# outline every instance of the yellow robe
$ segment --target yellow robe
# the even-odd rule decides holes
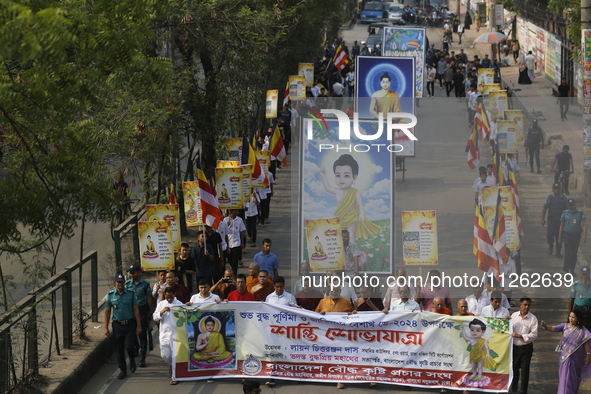
[[[195,360],[200,361],[214,362],[221,361],[225,360],[231,357],[231,353],[227,351],[225,345],[224,340],[222,336],[219,332],[212,332],[209,336],[209,342],[203,350],[194,353],[193,356]],[[212,352],[217,352],[220,356],[213,356],[205,353],[210,353]]]
[[[470,362],[478,362],[484,358],[483,366],[488,369],[496,368],[497,364],[495,360],[488,353],[485,347],[485,338],[480,338],[475,345],[474,344],[470,353]]]
[[[375,109],[378,114],[383,113],[385,119],[389,112],[400,112],[400,102],[399,97],[397,93],[393,91],[388,91],[388,93],[384,96],[376,99]]]
[[[356,195],[358,190],[351,187],[335,211],[335,216],[340,218],[341,229],[345,229],[357,221],[356,236],[358,238],[366,238],[378,234],[381,229],[381,227],[373,223],[365,216],[363,222],[358,222],[359,214],[359,210],[356,203]]]

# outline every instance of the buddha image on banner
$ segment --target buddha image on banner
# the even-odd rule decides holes
[[[308,245],[308,236],[314,232],[307,228],[308,223],[318,223],[317,219],[325,219],[338,218],[344,249],[353,244],[352,250],[356,250],[359,263],[360,272],[390,272],[393,255],[392,233],[394,193],[393,188],[395,156],[385,148],[359,152],[353,149],[342,151],[346,147],[368,143],[353,135],[347,143],[338,140],[338,121],[328,120],[324,123],[305,118],[304,125],[311,121],[313,129],[313,140],[302,139],[303,163],[301,175],[301,227],[302,251],[301,260],[311,262],[312,257],[309,252],[315,248]],[[360,133],[370,135],[376,134],[377,122],[359,122]],[[380,138],[370,143],[389,145],[385,131]],[[331,144],[335,149],[320,149]],[[319,257],[316,250],[315,260]]]
[[[359,114],[359,119],[378,119],[379,114],[383,114],[385,122],[388,113],[403,112],[414,114],[414,102],[416,82],[415,75],[415,59],[411,57],[388,58],[371,56],[358,56],[356,72],[356,107]]]

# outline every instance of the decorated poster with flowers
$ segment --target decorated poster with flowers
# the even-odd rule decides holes
[[[437,229],[436,211],[432,210],[424,211],[402,211],[402,235],[403,261],[405,265],[438,265],[438,252]]]
[[[243,209],[243,170],[241,167],[235,168],[230,167],[230,168],[215,168],[216,186],[217,197],[220,210],[221,209]]]
[[[183,185],[184,209],[187,227],[194,227],[203,225],[202,218],[202,212],[200,206],[200,192],[199,185],[197,181],[191,182],[184,182]]]
[[[165,220],[157,221],[138,222],[140,259],[143,272],[144,271],[170,270],[174,269],[174,256],[172,234],[172,226],[170,222]]]
[[[180,251],[181,237],[178,224],[179,220],[179,215],[178,204],[150,204],[146,206],[146,215],[149,221],[158,221],[165,220],[170,222],[172,230],[173,250],[176,253]]]

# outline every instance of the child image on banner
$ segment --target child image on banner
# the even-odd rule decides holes
[[[420,245],[419,232],[403,232],[403,253],[404,257],[418,258],[421,254],[420,249]]]
[[[498,357],[497,353],[490,349],[487,338],[490,334],[491,330],[487,330],[486,324],[480,319],[474,319],[468,323],[465,323],[461,326],[460,335],[469,344],[466,350],[469,352],[469,359],[472,365],[471,375],[466,376],[462,379],[464,384],[471,387],[484,387],[490,384],[490,378],[483,375],[483,369],[485,368],[493,372],[497,370],[497,362],[493,359]]]
[[[197,310],[186,310],[187,315],[187,332],[188,338],[190,359],[189,366],[189,371],[201,369],[226,369],[231,370],[236,369],[236,339],[234,311],[206,312],[201,312]]]
[[[155,248],[154,242],[151,240],[151,236],[149,234],[147,237],[146,249],[143,253],[144,258],[156,258],[158,257],[158,253]]]
[[[334,181],[337,187],[332,186],[328,180],[324,167],[320,172],[322,176],[324,188],[329,193],[335,195],[338,205],[334,215],[340,218],[342,229],[347,229],[352,243],[357,238],[367,238],[378,233],[382,228],[368,220],[365,214],[361,193],[353,186],[359,174],[359,163],[349,154],[342,154],[333,164]]]

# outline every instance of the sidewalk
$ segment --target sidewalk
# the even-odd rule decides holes
[[[511,62],[510,66],[501,68],[502,87],[509,86],[513,94],[511,99],[515,109],[523,108],[525,115],[524,126],[526,131],[531,124],[531,119],[535,117],[546,134],[546,146],[540,155],[541,162],[544,173],[548,172],[555,154],[559,152],[564,144],[570,145],[574,160],[575,174],[571,175],[571,194],[582,199],[583,168],[582,161],[582,114],[580,106],[574,97],[569,109],[566,121],[560,121],[560,108],[551,90],[557,86],[542,74],[538,74],[531,85],[518,85],[519,70],[518,65]],[[454,42],[451,50],[458,53],[460,48],[464,49],[470,59],[477,55],[482,59],[486,53],[492,54],[491,46],[486,44],[474,44],[474,39],[487,32],[486,26],[481,27],[480,32],[476,32],[473,24],[471,29],[464,31],[461,45],[457,45],[457,35],[454,34]],[[458,0],[451,0],[449,5],[451,10],[456,10]],[[462,4],[460,20],[463,24],[466,7]],[[527,166],[522,163],[522,176],[527,170]]]

